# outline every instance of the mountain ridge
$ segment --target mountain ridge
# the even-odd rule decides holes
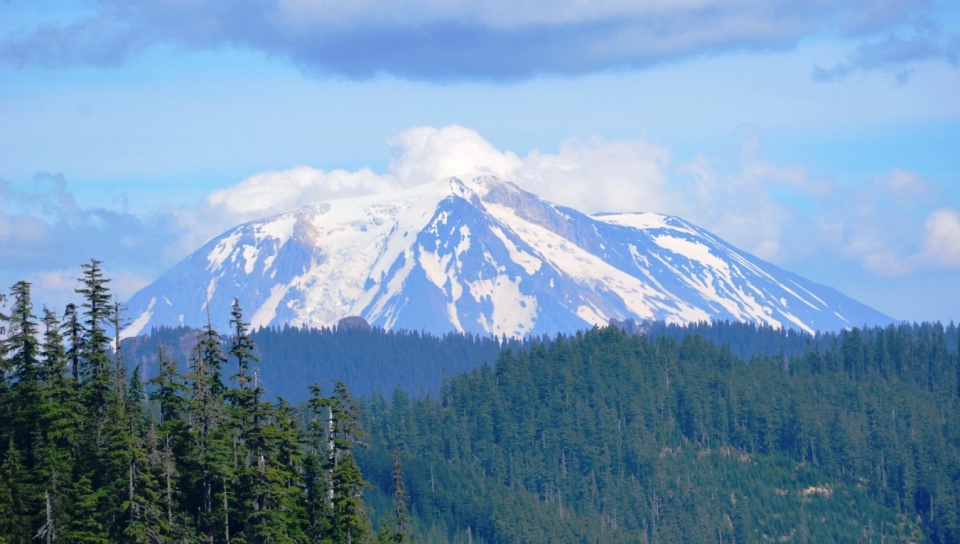
[[[811,332],[895,321],[846,296],[742,252],[715,235],[680,218],[647,212],[584,214],[572,208],[556,205],[499,178],[484,176],[465,181],[456,177],[390,194],[335,200],[301,207],[269,218],[247,222],[216,237],[131,298],[127,305],[136,317],[124,334],[131,337],[155,325],[224,325],[229,319],[230,302],[237,297],[254,327],[288,323],[295,326],[328,327],[347,315],[360,315],[374,326],[442,333],[450,331],[513,336],[570,332],[618,319],[655,319],[679,323],[728,319],[788,327]]]

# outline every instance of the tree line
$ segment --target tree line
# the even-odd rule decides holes
[[[358,404],[342,381],[335,384],[331,396],[324,396],[319,386],[311,386],[308,401],[298,409],[283,400],[268,401],[258,378],[259,359],[239,305],[233,304],[228,341],[209,325],[196,334],[186,372],[181,372],[162,344],[157,347],[158,373],[145,382],[138,367],[128,370],[119,338],[122,312],[97,259],[83,265],[77,294],[80,302],[68,305],[62,315],[45,307],[37,318],[28,282],[16,282],[5,299],[0,318],[0,542],[153,543],[404,542],[409,530],[401,465],[394,466],[395,514],[374,533],[363,497],[367,485],[353,454],[365,445]]]

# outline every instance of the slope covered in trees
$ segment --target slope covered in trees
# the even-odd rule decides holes
[[[159,345],[157,374],[144,384],[137,369],[128,373],[122,350],[116,351],[121,318],[98,261],[83,265],[78,306],[68,306],[62,322],[54,311],[44,309],[42,320],[35,315],[28,282],[15,283],[1,317],[0,372],[0,543],[59,542],[84,543],[220,543],[371,542],[374,536],[362,495],[366,485],[352,452],[363,439],[357,404],[342,382],[336,382],[332,396],[322,397],[319,386],[309,388],[310,398],[301,411],[282,400],[270,402],[256,379],[256,351],[239,307],[233,306],[229,341],[210,325],[194,335],[187,372],[182,372]],[[378,542],[402,542],[405,534],[386,525],[376,536]]]
[[[503,352],[495,367],[486,365],[448,381],[437,400],[413,400],[400,390],[389,401],[374,395],[369,404],[366,423],[373,448],[359,457],[366,474],[381,486],[388,482],[391,449],[400,448],[407,471],[411,506],[419,524],[453,539],[470,534],[494,542],[740,542],[905,541],[960,542],[960,391],[958,358],[940,325],[905,326],[863,331],[856,329],[838,335],[831,348],[792,357],[758,355],[749,363],[699,337],[649,339],[612,328],[591,331],[515,353]]]

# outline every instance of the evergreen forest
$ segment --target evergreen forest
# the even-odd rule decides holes
[[[408,332],[309,330],[289,327],[251,331],[236,303],[223,334],[210,324],[200,330],[164,329],[120,343],[123,313],[97,260],[80,269],[76,301],[61,312],[33,306],[27,281],[13,285],[0,307],[0,543],[55,542],[218,543],[301,542],[358,543],[689,542],[960,542],[960,341],[956,325],[910,324],[809,335],[739,323],[594,328],[576,334],[520,341],[452,335],[439,338]]]
[[[269,402],[256,377],[257,356],[240,308],[234,303],[229,341],[210,325],[197,333],[190,353],[188,373],[181,372],[158,344],[158,374],[144,383],[137,368],[127,372],[119,339],[121,307],[112,296],[98,260],[83,265],[77,305],[69,305],[62,317],[45,307],[38,319],[31,299],[29,282],[17,282],[4,306],[0,406],[0,543],[304,543],[405,542],[408,533],[402,467],[396,465],[394,520],[384,522],[375,534],[362,498],[367,485],[351,452],[365,445],[358,404],[343,382],[335,382],[331,396],[323,396],[319,385],[308,386],[309,400],[297,408],[282,399]]]

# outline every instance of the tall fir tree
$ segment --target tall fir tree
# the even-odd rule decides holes
[[[187,406],[190,429],[190,450],[187,454],[186,462],[189,476],[187,495],[189,510],[196,513],[196,524],[201,539],[208,542],[225,541],[229,539],[229,506],[216,499],[223,497],[233,476],[231,469],[232,436],[228,410],[224,400],[225,386],[222,380],[222,369],[225,362],[220,335],[209,322],[198,336],[198,342],[194,353],[193,370],[188,377],[190,383],[189,400]]]
[[[158,422],[151,426],[149,445],[151,449],[151,464],[157,472],[161,491],[159,501],[164,519],[164,525],[169,532],[170,540],[174,542],[192,541],[194,523],[190,523],[183,519],[184,508],[181,486],[181,476],[187,468],[184,464],[191,444],[188,417],[187,384],[174,363],[161,343],[158,347],[158,374],[148,382],[150,399],[159,418]]]
[[[38,486],[44,489],[44,516],[50,535],[57,535],[67,528],[70,520],[74,498],[74,472],[76,465],[75,458],[81,447],[81,431],[83,423],[83,412],[78,393],[68,367],[68,358],[61,332],[61,324],[55,312],[44,307],[41,379],[44,384],[43,393],[44,397],[39,417],[44,433],[38,449],[38,461],[37,474]]]
[[[408,510],[409,497],[407,492],[401,457],[401,451],[399,447],[395,447],[392,452],[393,464],[391,474],[394,508],[388,522],[383,523],[377,537],[378,544],[406,543],[411,541],[411,517]]]
[[[303,502],[305,514],[305,530],[310,540],[316,542],[321,540],[331,530],[332,506],[332,491],[329,466],[330,453],[328,423],[330,419],[329,399],[323,397],[319,384],[313,384],[309,387],[310,395],[308,402],[308,419],[306,433],[302,440],[306,449],[303,468],[303,483],[304,487]]]
[[[334,393],[328,404],[331,416],[330,439],[331,448],[328,468],[332,490],[331,536],[333,542],[343,542],[348,544],[364,542],[369,538],[371,531],[368,512],[363,502],[364,489],[369,485],[364,480],[360,469],[353,454],[354,448],[365,448],[369,446],[363,441],[365,435],[360,422],[360,410],[344,382],[336,381],[334,388]]]

